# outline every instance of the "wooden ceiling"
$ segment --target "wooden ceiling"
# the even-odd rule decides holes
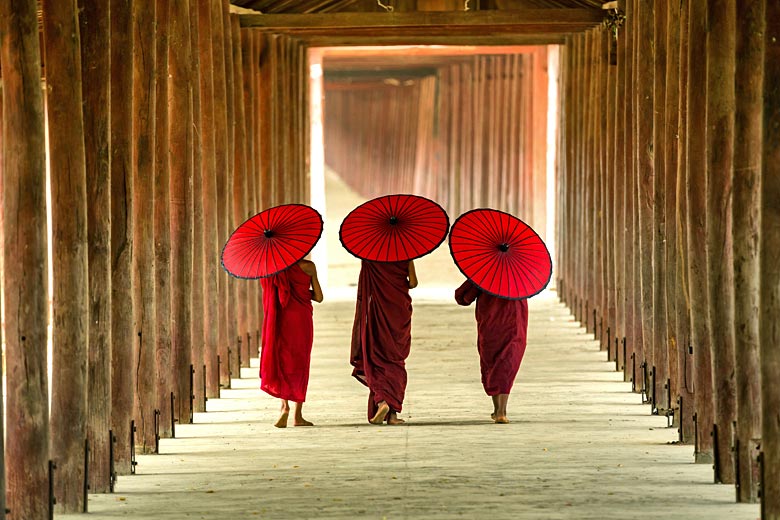
[[[396,12],[432,11],[451,10],[465,10],[466,4],[472,10],[504,10],[561,8],[580,9],[584,8],[600,9],[604,2],[600,0],[382,0],[378,2],[374,0],[230,0],[234,5],[255,10],[269,14],[302,14],[344,12],[385,12],[386,8],[382,7],[380,3],[390,7]]]

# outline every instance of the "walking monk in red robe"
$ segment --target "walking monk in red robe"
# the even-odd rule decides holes
[[[494,296],[484,292],[468,279],[455,292],[456,302],[460,305],[467,306],[476,300],[476,316],[478,332],[478,345],[482,382],[485,392],[492,398],[494,409],[491,417],[495,423],[508,423],[507,410],[508,397],[519,369],[526,347],[528,316],[527,300],[510,300]]]
[[[296,403],[294,419],[294,426],[314,426],[302,417],[302,405],[305,400],[309,376],[311,353],[313,341],[313,310],[311,300],[320,302],[324,299],[319,282],[315,264],[307,260],[302,260],[288,269],[267,278],[262,278],[264,319],[263,324],[261,362],[260,367],[261,389],[269,394],[282,400],[281,415],[274,425],[279,428],[286,428],[290,409],[289,400]]]
[[[351,359],[354,377],[369,388],[368,407],[368,419],[371,424],[382,424],[385,420],[392,425],[404,423],[397,415],[401,411],[407,382],[405,360],[410,353],[412,304],[408,289],[416,287],[418,282],[412,261],[390,262],[374,262],[363,260],[359,278],[355,319],[352,336]]]

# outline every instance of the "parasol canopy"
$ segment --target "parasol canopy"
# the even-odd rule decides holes
[[[314,209],[309,206],[300,204],[287,204],[270,208],[255,215],[239,226],[232,234],[222,250],[222,266],[230,274],[238,278],[253,279],[267,277],[289,268],[307,255],[318,241],[322,233],[323,223],[321,215]]]
[[[524,299],[539,293],[546,287],[550,280],[552,272],[552,260],[545,244],[536,232],[524,222],[510,214],[496,210],[483,208],[470,211],[460,216],[454,223],[450,232],[449,245],[451,254],[457,266],[462,273],[487,293],[507,299]]]
[[[394,194],[376,198],[366,202],[350,212],[341,224],[339,235],[342,244],[352,255],[365,260],[387,262],[411,260],[428,254],[438,247],[446,238],[450,220],[443,208],[436,203],[421,196],[405,194]]]

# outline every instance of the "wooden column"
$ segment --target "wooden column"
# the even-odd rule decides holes
[[[110,112],[109,106],[110,86],[110,31],[109,0],[96,2],[79,2],[82,65],[81,70],[83,83],[85,155],[86,163],[88,227],[89,324],[88,377],[88,413],[87,436],[90,448],[89,468],[90,490],[94,493],[107,493],[110,487],[109,454],[111,419],[111,401],[105,397],[111,395],[111,192],[109,132]]]
[[[152,453],[155,449],[154,414],[157,402],[155,353],[156,337],[154,286],[155,261],[154,246],[154,219],[155,109],[156,59],[155,36],[155,0],[138,0],[133,3],[133,143],[134,192],[133,197],[133,223],[134,227],[133,244],[134,312],[135,334],[134,358],[130,366],[134,367],[137,375],[135,391],[135,434],[136,450],[141,453]]]
[[[212,41],[211,2],[198,2],[199,25],[198,40],[198,50],[201,67],[200,79],[202,124],[202,199],[204,227],[202,245],[204,262],[203,266],[204,290],[203,326],[204,330],[204,360],[206,367],[207,397],[217,397],[219,393],[220,375],[217,371],[217,356],[219,352],[219,303],[218,278],[220,274],[219,256],[220,252],[217,242],[217,185],[216,162],[216,124],[214,90],[214,63],[212,49]]]
[[[133,106],[131,102],[114,102],[110,104],[111,196],[111,362],[111,428],[116,439],[115,448],[115,469],[119,475],[130,474],[130,424],[133,416],[135,381],[135,370],[128,370],[136,360],[133,355],[136,338],[133,319],[133,284],[132,275],[133,223],[133,194],[134,190],[133,165]],[[110,0],[110,35],[111,69],[110,100],[132,100],[133,90],[133,49],[131,0]]]
[[[688,217],[688,277],[691,306],[691,340],[694,362],[695,412],[697,436],[695,444],[695,462],[713,463],[712,427],[714,418],[712,392],[711,353],[708,318],[709,298],[707,288],[706,257],[706,163],[707,159],[706,122],[706,96],[701,95],[706,89],[706,31],[707,11],[704,2],[690,1],[689,6],[689,33],[687,93],[688,101],[687,123]]]
[[[203,195],[203,163],[205,162],[203,113],[201,107],[201,70],[199,46],[199,12],[198,3],[190,4],[190,43],[191,75],[193,130],[192,200],[193,222],[191,321],[192,325],[191,344],[192,365],[194,370],[193,379],[194,386],[193,391],[193,412],[205,412],[205,390],[203,386],[205,355],[205,287],[204,226]]]
[[[640,179],[641,175],[639,157],[641,146],[639,138],[639,129],[641,118],[639,98],[641,69],[640,64],[640,6],[638,0],[634,0],[632,8],[633,30],[633,44],[632,91],[632,158],[631,200],[630,205],[632,209],[631,220],[631,241],[632,253],[631,257],[632,283],[632,321],[631,340],[634,359],[632,363],[634,387],[639,392],[647,389],[642,367],[646,359],[646,350],[652,347],[644,339],[643,330],[642,261],[644,257],[641,252],[640,203]]]
[[[272,77],[276,58],[275,53],[277,36],[273,36],[263,32],[258,32],[256,36],[258,40],[258,54],[260,71],[255,80],[255,90],[257,97],[255,111],[257,119],[257,134],[259,141],[258,157],[259,179],[260,209],[266,209],[272,206],[274,193],[272,184],[274,167],[273,163],[271,141],[273,137],[271,115],[273,110],[272,95],[273,90]]]
[[[761,380],[757,375],[761,373],[760,350],[760,316],[756,311],[760,306],[760,260],[759,256],[762,134],[763,86],[764,15],[765,7],[763,1],[741,5],[737,13],[736,42],[735,96],[736,102],[734,140],[733,215],[735,311],[735,351],[737,415],[735,451],[737,482],[737,500],[741,502],[758,502],[759,476],[757,457],[761,434]]]
[[[618,155],[616,146],[618,141],[617,119],[619,100],[617,93],[617,56],[612,54],[617,51],[617,43],[610,31],[606,31],[607,46],[606,67],[606,97],[607,103],[606,140],[604,144],[605,194],[604,204],[606,217],[604,250],[605,254],[606,298],[607,304],[603,314],[604,318],[603,344],[607,351],[607,358],[614,361],[617,353],[613,351],[614,339],[617,334],[617,300],[618,292],[616,262],[616,251],[617,245],[615,224],[617,212],[617,207],[615,201],[615,191],[618,174]]]
[[[780,198],[780,5],[776,2],[766,2],[765,24],[764,87],[762,170],[761,183],[761,223],[760,264],[761,274],[760,321],[762,398],[762,439],[761,443],[763,472],[762,507],[764,520],[780,520],[780,422],[777,417],[780,406],[780,386],[777,382],[777,375],[780,371],[780,328],[776,319],[780,312],[780,264],[777,260],[777,253],[780,249],[780,205],[776,203]]]
[[[179,122],[169,126],[170,162],[170,219],[171,241],[171,302],[172,308],[171,347],[172,355],[171,364],[173,369],[172,387],[175,397],[175,417],[180,423],[187,422],[190,412],[189,388],[192,341],[192,293],[193,199],[192,195],[193,169],[192,157],[193,137],[193,118],[191,100],[191,62],[189,1],[172,2],[170,9],[169,74],[170,87],[167,106],[170,120]]]
[[[706,224],[707,228],[707,273],[710,298],[709,315],[709,330],[712,349],[713,387],[712,397],[715,403],[715,482],[735,483],[734,460],[730,450],[734,432],[733,424],[736,419],[736,389],[734,357],[734,285],[731,195],[733,173],[735,88],[736,0],[708,0],[707,67],[707,182]]]
[[[45,142],[44,133],[44,110],[40,80],[41,58],[35,0],[0,2],[0,63],[3,86],[3,147],[2,186],[5,327],[6,357],[6,466],[8,507],[20,518],[39,520],[48,519],[48,491],[49,430],[47,378],[47,258]]]
[[[237,15],[231,15],[230,21],[232,44],[234,82],[234,107],[235,111],[234,124],[234,179],[232,203],[233,219],[233,230],[246,220],[248,174],[246,146],[247,138],[245,117],[243,67],[239,20]],[[249,345],[245,337],[249,331],[247,306],[248,298],[248,286],[251,282],[243,280],[235,280],[237,332],[240,343],[235,346],[240,349],[242,366],[249,367],[250,358]]]
[[[155,408],[160,411],[159,422],[159,433],[162,438],[170,438],[172,434],[170,397],[174,383],[172,364],[172,314],[171,295],[173,290],[172,283],[170,187],[171,181],[170,171],[171,149],[169,138],[169,127],[181,126],[183,114],[174,113],[169,126],[169,62],[170,4],[169,0],[156,0],[156,82],[154,176],[154,291],[156,321],[156,331],[154,352],[156,368],[156,401]]]
[[[43,4],[44,38],[46,60],[47,112],[51,193],[53,273],[52,330],[52,373],[51,454],[57,465],[55,487],[58,509],[65,512],[81,511],[83,507],[84,456],[87,414],[87,366],[89,333],[88,320],[87,211],[86,168],[81,93],[81,64],[77,9],[75,2],[62,2],[46,0]]]
[[[616,115],[616,133],[614,149],[615,155],[613,217],[614,230],[613,239],[613,251],[616,289],[615,294],[615,316],[613,336],[613,342],[616,346],[617,352],[616,370],[625,367],[626,360],[623,355],[622,340],[626,337],[626,314],[625,310],[626,288],[625,267],[627,250],[624,236],[626,209],[625,199],[626,193],[626,178],[628,174],[628,168],[626,162],[626,151],[629,141],[626,122],[626,114],[628,106],[626,92],[626,80],[630,57],[627,51],[628,41],[630,37],[624,24],[619,30],[617,37],[616,92],[614,100],[617,106]],[[622,0],[619,4],[620,10],[625,13],[626,7],[626,2]]]
[[[0,520],[5,520],[6,516],[6,493],[7,489],[6,482],[5,447],[5,442],[0,450]],[[3,95],[2,80],[0,77],[0,205],[2,204],[3,196],[3,103]],[[0,438],[5,439],[5,389],[0,385]],[[3,225],[3,214],[2,207],[0,207],[0,242],[5,248]],[[0,255],[0,287],[4,287],[4,278],[3,269],[4,255]],[[0,343],[5,342],[5,331],[4,325],[0,325]],[[2,62],[2,53],[0,50],[0,62]],[[1,293],[0,298],[4,298]],[[2,27],[0,24],[0,31]]]

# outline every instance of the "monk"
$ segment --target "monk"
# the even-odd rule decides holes
[[[480,358],[481,377],[484,390],[493,400],[493,412],[490,416],[496,424],[510,423],[507,414],[508,398],[521,363],[526,347],[528,316],[527,300],[510,300],[491,295],[483,291],[468,279],[455,292],[456,303],[466,306],[477,300],[475,313],[478,331],[478,350]]]
[[[305,420],[302,415],[302,405],[305,400],[309,376],[311,353],[313,342],[313,309],[311,301],[322,302],[323,294],[319,283],[315,264],[307,260],[301,260],[286,270],[261,280],[263,291],[263,307],[264,311],[260,371],[261,389],[271,395],[281,399],[281,415],[273,426],[286,428],[290,410],[289,401],[295,402],[294,426],[313,426],[312,422]]]
[[[391,426],[406,422],[396,415],[401,412],[407,381],[405,361],[410,352],[412,307],[409,289],[417,286],[418,282],[413,261],[391,262],[373,262],[363,260],[358,283],[356,311],[352,337],[351,354],[352,376],[369,388],[368,407],[368,419],[371,424],[381,424],[386,420]]]

